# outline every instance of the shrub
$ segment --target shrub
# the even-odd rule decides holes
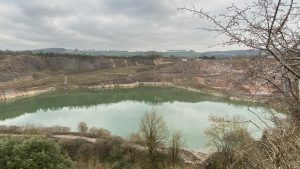
[[[19,168],[26,169],[39,169],[43,168],[52,169],[70,169],[73,167],[72,162],[70,159],[62,154],[59,147],[57,143],[49,139],[39,138],[10,138],[6,139],[0,139],[0,168],[11,169],[15,169]]]
[[[238,116],[235,116],[231,118],[227,118],[215,116],[211,116],[210,121],[212,122],[212,126],[205,131],[205,132],[209,139],[209,145],[215,148],[217,151],[216,153],[212,154],[208,161],[208,165],[212,168],[232,168],[233,163],[238,168],[242,168],[242,160],[247,160],[242,158],[240,155],[244,150],[244,148],[253,143],[254,141],[247,129],[244,119]]]
[[[92,134],[102,137],[108,137],[112,134],[111,133],[109,130],[102,128],[98,129],[100,128],[93,127],[89,129],[89,133]]]
[[[23,129],[22,133],[25,134],[33,135],[42,134],[42,128],[40,128],[30,124],[29,124],[27,125],[26,125],[22,127]]]
[[[84,122],[80,122],[78,125],[78,132],[85,133],[88,131],[88,127],[86,123]]]
[[[83,139],[75,139],[73,140],[61,140],[59,143],[60,147],[61,146],[62,151],[69,155],[72,160],[78,160],[80,156],[79,150],[81,146],[87,143],[87,141]]]
[[[22,133],[22,129],[18,126],[2,126],[4,125],[0,126],[0,132],[4,134],[18,134]]]
[[[135,133],[133,132],[129,134],[128,139],[130,142],[142,145],[144,145],[144,141],[143,138],[139,132]]]

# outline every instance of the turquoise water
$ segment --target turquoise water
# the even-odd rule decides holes
[[[74,132],[79,122],[83,121],[87,123],[89,127],[102,127],[108,129],[115,135],[126,137],[132,132],[138,132],[140,119],[144,112],[156,109],[164,117],[169,131],[180,130],[185,141],[185,147],[190,149],[199,150],[203,150],[206,148],[207,140],[203,131],[210,126],[208,118],[211,115],[231,116],[236,115],[242,116],[246,119],[255,121],[259,123],[254,114],[249,112],[248,108],[261,115],[265,112],[264,108],[257,105],[252,105],[245,102],[234,102],[229,100],[189,91],[173,88],[138,87],[133,89],[109,89],[101,90],[71,91],[59,91],[5,103],[0,103],[0,125],[22,125],[31,124],[39,126],[53,126],[57,125],[70,127]],[[259,133],[256,127],[250,125],[249,127],[254,134]]]

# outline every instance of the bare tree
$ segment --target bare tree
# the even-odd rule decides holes
[[[78,131],[81,133],[86,133],[88,131],[88,127],[86,123],[84,122],[80,122],[78,125]]]
[[[232,6],[228,7],[226,12],[218,15],[214,15],[202,9],[190,8],[180,8],[212,23],[213,23],[214,27],[199,27],[201,29],[218,33],[227,36],[228,40],[221,43],[223,45],[238,45],[260,50],[267,54],[264,56],[272,56],[277,61],[277,65],[270,65],[268,70],[264,69],[264,74],[254,73],[258,77],[263,79],[280,91],[283,95],[295,121],[300,121],[300,97],[299,93],[300,65],[300,31],[299,26],[300,16],[300,12],[299,8],[294,0],[256,0],[253,3],[244,5],[244,7],[240,7],[234,4]]]
[[[143,138],[147,147],[148,151],[149,160],[150,164],[150,168],[153,168],[155,157],[155,152],[159,146],[159,145],[163,144],[167,137],[167,128],[163,119],[162,116],[160,116],[156,110],[151,110],[153,111],[147,112],[142,116],[140,124],[140,131]]]
[[[172,162],[173,166],[178,162],[179,158],[180,149],[183,147],[184,143],[183,139],[182,138],[181,133],[180,131],[176,131],[172,133],[171,140],[171,152]]]
[[[205,131],[205,133],[209,139],[209,145],[216,149],[217,153],[212,157],[216,157],[211,162],[212,168],[229,168],[232,164],[237,163],[241,161],[238,156],[239,152],[246,146],[254,141],[251,136],[247,129],[247,122],[243,118],[239,116],[235,116],[230,118],[226,118],[217,116],[210,116],[209,120],[213,125]],[[234,165],[242,168],[240,164],[238,165]]]
[[[259,50],[263,53],[262,58],[255,59],[251,68],[245,76],[251,81],[254,82],[259,79],[264,81],[266,85],[272,86],[281,95],[271,95],[270,101],[289,113],[286,119],[279,119],[273,116],[275,127],[267,127],[261,140],[250,142],[248,147],[244,143],[240,149],[239,154],[240,158],[251,157],[242,163],[249,162],[247,167],[256,168],[300,168],[300,148],[299,144],[300,132],[300,96],[299,92],[300,66],[300,31],[299,27],[300,15],[300,9],[295,0],[256,0],[250,4],[246,4],[242,7],[234,4],[227,8],[226,12],[218,15],[214,15],[202,9],[190,8],[181,8],[214,24],[214,27],[201,27],[203,30],[215,32],[219,34],[227,36],[227,40],[221,43],[223,45],[239,45]],[[216,137],[222,148],[226,140],[222,137]],[[239,160],[233,160],[229,168],[233,168]],[[229,124],[233,121],[224,121]]]

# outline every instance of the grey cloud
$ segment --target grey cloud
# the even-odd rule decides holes
[[[46,16],[50,17],[63,16],[67,14],[67,10],[66,8],[62,8],[58,6],[47,6],[43,4],[28,4],[28,2],[29,1],[25,1],[23,2],[27,2],[27,3],[21,4],[20,5],[20,6],[22,10],[24,15],[29,16],[27,17],[37,18],[41,17]]]
[[[169,17],[171,15],[175,13],[176,9],[177,8],[171,4],[173,3],[167,3],[171,1],[166,0],[162,1],[158,1],[154,2],[153,0],[104,0],[103,3],[105,5],[106,9],[109,9],[115,13],[128,15],[132,17],[143,17],[143,19],[156,19]]]
[[[212,34],[194,29],[201,24],[208,24],[177,10],[177,8],[196,3],[195,0],[163,0],[159,1],[149,0],[47,0],[0,0],[0,49],[10,48],[11,49],[32,49],[48,47],[58,47],[88,49],[94,48],[99,49],[138,50],[156,50],[181,49],[208,50],[208,46],[218,42]],[[212,4],[215,2],[204,2],[203,0],[198,4]],[[225,2],[230,0],[221,0]]]

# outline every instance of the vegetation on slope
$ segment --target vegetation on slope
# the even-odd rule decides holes
[[[104,129],[92,128],[88,129],[87,123],[81,122],[78,125],[78,132],[69,132],[70,128],[55,126],[57,127],[43,127],[25,126],[21,127],[15,126],[1,126],[0,129],[1,136],[0,141],[0,168],[25,168],[25,169],[42,167],[53,169],[66,169],[70,168],[77,169],[98,169],[102,168],[113,169],[147,169],[160,168],[164,169],[173,168],[199,168],[201,165],[189,151],[182,150],[183,141],[179,133],[173,135],[169,143],[167,128],[164,125],[164,120],[154,111],[150,111],[142,117],[140,125],[140,132],[131,134],[126,140],[120,137],[110,135],[110,132]],[[183,155],[190,160],[191,163],[184,163]]]
[[[57,143],[50,139],[34,137],[26,138],[22,138],[14,137],[12,138],[6,138],[0,139],[0,168],[11,169],[39,169],[43,168],[52,169],[69,169],[73,168],[73,164],[69,157],[63,155],[59,146]]]

